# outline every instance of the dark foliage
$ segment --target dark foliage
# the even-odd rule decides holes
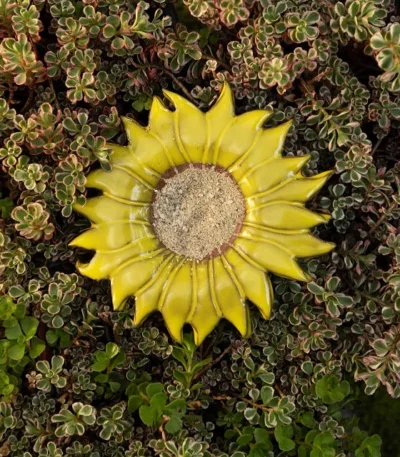
[[[400,398],[400,239],[399,228],[400,206],[400,10],[393,0],[225,0],[0,0],[0,405],[0,455],[18,457],[132,457],[136,456],[191,457],[223,456],[380,457],[381,437],[388,457],[400,455],[384,421],[397,428],[399,420],[394,398]],[[126,142],[119,116],[129,113],[145,124],[152,97],[168,86],[204,109],[214,102],[224,80],[229,80],[235,92],[238,112],[259,108],[273,107],[272,125],[294,118],[294,126],[284,148],[287,155],[312,154],[307,174],[333,168],[337,172],[312,205],[330,210],[333,222],[318,231],[321,238],[338,243],[334,253],[304,263],[314,281],[307,285],[274,277],[276,297],[272,319],[264,322],[253,312],[254,335],[246,341],[227,323],[221,324],[197,350],[188,336],[184,347],[174,347],[159,316],[152,316],[141,328],[132,328],[133,300],[123,311],[112,312],[108,282],[97,283],[77,274],[74,265],[84,254],[67,246],[69,241],[89,225],[86,220],[72,212],[72,203],[86,201],[85,176],[94,166],[109,169],[107,141]],[[385,400],[370,398],[378,388],[389,395]],[[366,420],[368,413],[381,418],[380,423]]]

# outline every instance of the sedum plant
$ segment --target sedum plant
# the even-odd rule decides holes
[[[311,457],[394,457],[400,454],[400,437],[393,431],[400,415],[399,350],[400,289],[399,284],[399,157],[399,4],[394,0],[258,0],[84,0],[0,0],[0,455],[7,457],[153,457],[269,457],[288,456]],[[269,319],[263,319],[250,294],[240,310],[250,336],[244,339],[229,319],[222,319],[198,346],[186,311],[193,302],[188,286],[180,288],[187,298],[178,301],[176,332],[182,343],[171,337],[162,315],[151,306],[141,325],[135,325],[140,302],[130,292],[123,306],[113,309],[111,280],[94,280],[80,273],[76,265],[87,265],[107,251],[68,246],[73,239],[94,231],[86,217],[72,210],[74,206],[85,208],[112,191],[91,187],[93,176],[113,177],[118,173],[118,149],[135,161],[140,150],[139,178],[157,180],[148,167],[164,138],[172,139],[172,157],[190,140],[179,130],[182,122],[192,122],[203,146],[202,125],[212,114],[227,84],[235,99],[234,120],[270,113],[261,126],[234,133],[239,142],[293,125],[280,138],[280,164],[306,160],[296,182],[333,170],[331,177],[312,198],[297,207],[331,220],[290,236],[308,236],[337,247],[324,255],[292,259],[307,276],[306,282],[268,271],[271,290]],[[155,112],[175,121],[153,141],[149,139]],[[195,122],[167,97],[170,92],[197,116]],[[204,271],[186,282],[203,293]],[[112,192],[137,179],[132,175],[123,180],[114,179]],[[256,256],[265,256],[264,241],[257,241]],[[210,127],[217,129],[227,117],[217,117]],[[133,287],[135,278],[128,277],[123,287]],[[205,315],[204,324],[216,318],[213,312]],[[107,207],[100,216],[115,216]]]
[[[59,437],[77,435],[83,435],[86,427],[94,424],[96,420],[96,413],[94,408],[90,405],[85,405],[79,402],[72,403],[72,412],[68,409],[62,409],[59,413],[52,416],[52,422],[60,425],[58,425],[55,431],[55,435]]]
[[[60,356],[53,356],[51,361],[51,365],[46,361],[38,361],[36,365],[37,370],[40,372],[36,377],[36,385],[39,390],[50,391],[53,385],[58,388],[62,388],[66,386],[67,379],[59,374],[63,371],[64,358]]]

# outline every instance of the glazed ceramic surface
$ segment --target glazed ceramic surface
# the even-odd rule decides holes
[[[305,208],[305,203],[321,188],[333,172],[329,171],[310,177],[304,177],[300,171],[311,157],[307,156],[282,158],[281,153],[290,122],[271,128],[263,129],[263,124],[271,115],[271,111],[257,110],[236,116],[230,88],[226,83],[218,100],[206,114],[201,111],[188,101],[175,93],[164,91],[175,109],[168,110],[158,97],[153,98],[148,127],[143,127],[131,119],[123,119],[129,142],[128,146],[110,145],[113,150],[111,158],[112,172],[97,170],[88,175],[87,186],[103,191],[101,196],[89,199],[84,206],[76,205],[74,209],[90,219],[92,227],[74,240],[71,245],[97,251],[89,264],[79,264],[78,269],[84,275],[96,280],[107,278],[111,281],[112,299],[115,310],[121,308],[129,297],[136,296],[134,321],[138,326],[151,312],[160,311],[174,340],[181,341],[183,327],[186,322],[193,327],[196,343],[200,344],[222,318],[228,319],[244,336],[249,336],[251,329],[246,298],[255,304],[265,319],[270,316],[273,294],[269,273],[304,281],[310,280],[295,259],[326,254],[335,246],[310,235],[310,229],[329,220],[329,215],[316,213]],[[151,221],[151,205],[154,190],[163,174],[172,168],[188,163],[215,165],[225,168],[237,182],[245,199],[246,215],[240,231],[229,247],[218,256],[197,262],[176,254],[164,247],[155,235]]]

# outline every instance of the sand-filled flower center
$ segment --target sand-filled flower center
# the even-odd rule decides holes
[[[162,182],[163,186],[155,191],[155,196],[152,206],[152,222],[157,237],[170,250],[191,259],[199,261],[219,254],[224,251],[240,230],[245,214],[245,207],[243,195],[236,183],[229,173],[222,169],[205,165],[195,166],[191,166],[171,175],[167,173]]]

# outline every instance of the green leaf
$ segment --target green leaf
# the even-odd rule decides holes
[[[210,357],[207,358],[202,360],[198,362],[194,365],[192,369],[192,373],[197,373],[203,367],[209,364],[212,360],[212,358]]]
[[[120,390],[121,384],[119,382],[115,382],[111,381],[109,383],[110,390],[114,393],[118,392]]]
[[[297,452],[298,452],[297,457],[306,457],[308,456],[307,447],[303,445],[300,445]]]
[[[61,328],[63,326],[64,322],[62,317],[58,315],[53,318],[51,323],[54,328]]]
[[[156,410],[150,406],[146,405],[142,405],[139,410],[139,414],[140,418],[145,425],[149,426],[153,426],[157,424],[158,414]]]
[[[152,384],[148,384],[146,388],[146,394],[151,398],[155,395],[159,393],[163,392],[163,384],[159,383],[150,383]]]
[[[253,439],[253,435],[251,434],[243,434],[237,438],[236,443],[240,446],[246,446],[250,443],[251,443]]]
[[[142,406],[144,401],[142,397],[138,395],[133,395],[129,397],[128,402],[128,410],[129,412],[133,412],[137,410],[140,406]]]
[[[12,211],[14,207],[14,204],[12,199],[8,197],[7,197],[3,199],[0,199],[0,217],[3,219],[8,219],[11,215]]]
[[[294,441],[290,439],[293,435],[293,430],[291,426],[289,425],[282,425],[278,423],[274,431],[274,435],[278,443],[280,450],[287,452],[293,450],[295,447],[295,443]]]
[[[40,339],[36,337],[33,337],[30,343],[30,345],[29,356],[33,359],[37,358],[45,349],[46,346],[44,342]]]
[[[316,393],[319,398],[326,404],[333,404],[342,401],[350,392],[350,386],[347,381],[343,381],[339,382],[339,380],[336,375],[332,374],[327,374],[321,379],[317,381],[316,386]]]
[[[106,344],[106,351],[105,351],[109,359],[111,359],[117,355],[120,351],[120,350],[117,344],[110,342]]]
[[[64,362],[64,358],[61,356],[53,356],[51,361],[53,370],[57,372],[58,373],[60,372],[63,366]]]
[[[246,408],[244,411],[244,415],[247,420],[250,421],[255,417],[257,413],[257,409],[255,408]]]
[[[48,344],[52,346],[56,344],[59,338],[59,337],[56,331],[51,329],[46,332],[46,340],[48,343]]]
[[[17,340],[19,336],[23,335],[21,328],[18,322],[13,326],[11,327],[7,327],[5,330],[5,337],[9,340]]]
[[[168,398],[166,394],[162,392],[158,393],[157,393],[153,396],[152,397],[150,401],[150,406],[155,409],[159,411],[162,411],[166,404]]]
[[[318,430],[312,430],[308,432],[305,438],[305,443],[309,444],[313,442],[315,437],[318,435]]]
[[[23,332],[25,335],[27,340],[31,339],[36,333],[39,323],[38,319],[37,319],[33,317],[25,317],[20,320],[20,324]]]
[[[8,348],[7,353],[9,358],[15,360],[19,361],[20,360],[24,357],[25,351],[25,344],[19,343],[12,343]]]
[[[186,412],[186,404],[184,400],[180,399],[176,399],[170,403],[164,408],[164,412],[169,415],[176,415],[180,417],[184,416]]]
[[[332,292],[336,290],[340,282],[340,278],[338,277],[331,277],[327,282],[327,286],[328,290]]]
[[[274,388],[270,386],[263,386],[261,389],[261,393],[260,391],[262,401],[264,405],[268,405],[269,403],[272,399],[274,395]]]
[[[179,361],[183,366],[186,370],[186,363],[185,355],[184,350],[178,347],[174,347],[172,354],[172,357]]]
[[[310,454],[310,457],[335,457],[336,453],[334,445],[335,445],[335,439],[334,435],[332,431],[325,431],[318,434],[314,437],[313,445],[313,449]]]
[[[106,361],[97,361],[91,365],[92,370],[96,372],[100,372],[106,370],[108,365],[108,362]]]
[[[108,382],[109,376],[106,374],[101,373],[95,377],[95,381],[101,384]]]
[[[254,430],[254,435],[256,443],[266,443],[264,444],[270,443],[270,433],[265,429],[258,428]]]
[[[381,457],[381,452],[382,440],[379,435],[374,435],[369,437],[365,438],[361,445],[355,452],[355,457]]]
[[[315,295],[323,295],[325,292],[325,290],[320,286],[313,282],[310,282],[307,286],[308,290]]]
[[[174,434],[178,432],[182,427],[182,420],[177,416],[172,416],[167,422],[165,425],[165,430],[169,433]]]
[[[120,353],[111,360],[110,367],[111,370],[120,365],[125,361],[126,355],[124,351],[121,351]]]
[[[313,416],[313,413],[309,411],[308,411],[301,414],[300,419],[301,424],[305,425],[307,428],[312,429],[316,426],[316,422]]]

